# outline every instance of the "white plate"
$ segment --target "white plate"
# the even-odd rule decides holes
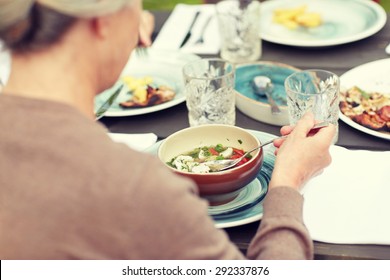
[[[390,94],[390,58],[386,59],[379,60],[364,64],[350,70],[345,73],[340,77],[341,87],[343,89],[348,89],[354,86],[357,86],[367,92],[371,92],[376,91],[380,93],[386,93]],[[385,139],[390,140],[390,133],[380,132],[367,128],[355,122],[340,112],[340,119],[352,127],[365,133],[381,138]]]
[[[371,36],[380,30],[386,23],[387,14],[381,6],[373,1],[362,0],[270,0],[262,3],[261,30],[261,38],[267,41],[275,43],[293,46],[308,47],[319,47],[337,45],[356,41]],[[294,30],[290,30],[283,25],[273,22],[273,13],[275,9],[284,8],[294,8],[307,3],[307,12],[316,12],[320,13],[323,22],[319,27],[313,28],[298,28]]]
[[[187,62],[200,59],[198,55],[183,53],[179,51],[165,51],[149,48],[146,56],[142,56],[134,52],[128,62],[121,74],[121,76],[126,76],[128,75],[139,78],[147,76],[152,77],[154,86],[162,85],[166,85],[174,89],[176,93],[175,98],[167,102],[153,106],[141,108],[122,108],[119,103],[127,100],[132,96],[125,92],[121,93],[111,107],[105,114],[105,116],[110,117],[131,116],[145,114],[162,110],[179,104],[185,101],[184,84],[182,73],[182,68]],[[114,86],[98,95],[95,99],[95,110],[101,106],[105,101],[122,82],[119,80]]]
[[[252,207],[248,209],[246,208],[241,211],[237,211],[233,213],[229,213],[225,215],[219,215],[218,218],[215,218],[215,226],[218,228],[226,228],[238,226],[247,224],[258,221],[263,217],[262,199],[257,204]],[[268,190],[268,185],[272,172],[275,158],[274,153],[275,149],[273,145],[269,145],[264,148],[264,161],[261,170],[258,175],[257,179],[258,179],[261,185],[263,191]],[[247,130],[256,136],[261,142],[266,142],[278,136],[276,136],[268,133],[251,130]],[[160,141],[144,151],[153,154],[157,154],[158,148],[162,141]]]

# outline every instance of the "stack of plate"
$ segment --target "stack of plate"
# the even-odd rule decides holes
[[[265,152],[264,162],[261,169],[256,179],[246,186],[243,189],[235,199],[225,204],[214,206],[209,206],[208,213],[214,220],[217,228],[226,228],[250,223],[261,219],[263,212],[262,203],[268,191],[268,186],[273,170],[275,157],[271,148]]]
[[[249,184],[239,193],[237,197],[228,203],[216,206],[209,206],[208,213],[214,220],[216,228],[227,228],[246,224],[258,221],[263,217],[263,210],[262,203],[268,191],[268,185],[270,181],[272,173],[274,167],[275,157],[274,153],[275,149],[273,145],[264,146],[264,158],[262,167],[258,174],[256,179]],[[271,140],[277,136],[267,133],[254,130],[247,130],[254,135],[263,143]],[[144,151],[156,155],[159,147],[163,141],[159,141]]]

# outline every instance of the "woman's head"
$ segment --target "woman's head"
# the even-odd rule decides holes
[[[58,66],[58,57],[67,54],[77,53],[70,60],[83,58],[82,65],[73,65],[80,69],[87,65],[96,70],[88,75],[96,78],[96,89],[100,91],[111,86],[115,82],[128,59],[130,52],[138,44],[139,20],[142,0],[84,0],[80,1],[68,0],[0,0],[0,38],[12,53],[14,58],[21,58],[34,56],[38,58],[41,54],[48,54],[52,63],[50,71]],[[26,58],[26,62],[31,60]]]
[[[4,41],[5,45],[14,52],[22,52],[42,49],[57,42],[70,27],[79,19],[87,19],[102,16],[116,12],[128,5],[139,0],[85,0],[81,1],[67,0],[0,0],[0,38]]]

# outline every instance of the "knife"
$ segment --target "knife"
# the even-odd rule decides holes
[[[191,36],[192,30],[194,25],[198,18],[200,14],[200,11],[197,11],[188,30],[188,31],[181,44],[180,47],[181,48],[185,45]]]
[[[121,85],[104,103],[97,109],[95,115],[95,119],[96,121],[102,118],[106,112],[112,105],[118,96],[121,92],[124,87],[124,85]]]

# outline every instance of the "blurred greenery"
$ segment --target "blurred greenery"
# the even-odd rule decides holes
[[[172,10],[176,4],[180,3],[189,4],[200,4],[204,2],[201,0],[143,0],[143,5],[144,9],[149,10]]]
[[[199,0],[144,0],[143,3],[145,9],[150,10],[172,10],[176,4],[180,3],[191,4],[200,4],[204,2],[205,1]],[[379,2],[384,8],[387,12],[390,12],[390,0],[380,0]],[[339,0],[342,1],[344,0]],[[366,0],[369,1],[371,0]]]
[[[381,0],[380,3],[384,8],[387,12],[390,12],[390,0]]]

